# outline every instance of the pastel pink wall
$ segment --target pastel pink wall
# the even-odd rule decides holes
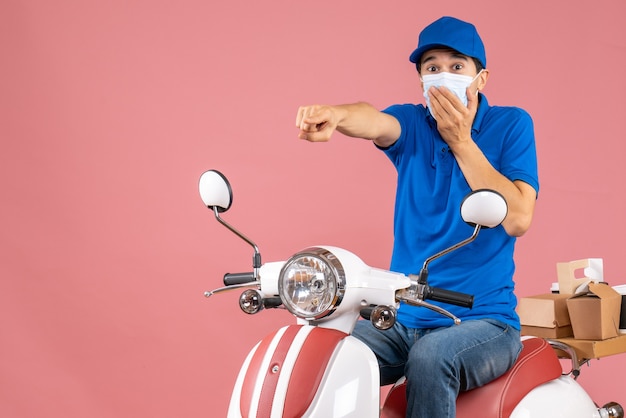
[[[311,144],[296,140],[295,115],[299,104],[367,100],[377,106],[421,100],[416,74],[407,59],[421,28],[435,18],[451,14],[476,23],[486,43],[491,77],[486,93],[492,104],[523,106],[535,117],[542,187],[533,228],[519,243],[517,284],[519,296],[545,292],[556,278],[556,262],[589,257],[603,257],[606,278],[614,284],[626,284],[623,239],[626,234],[624,186],[626,146],[624,137],[626,37],[621,0],[599,0],[582,7],[563,0],[508,3],[492,0],[433,2],[399,1],[241,1],[26,1],[4,0],[0,5],[0,117],[2,202],[0,206],[0,417],[179,417],[224,416],[237,369],[251,345],[275,327],[292,321],[285,313],[268,312],[249,318],[236,307],[237,292],[206,300],[202,291],[219,286],[223,273],[249,269],[251,250],[214,221],[197,196],[197,179],[205,169],[217,168],[230,177],[236,195],[228,220],[258,242],[265,261],[284,259],[306,245],[325,243],[351,248],[372,266],[387,267],[390,251],[395,172],[385,157],[370,144],[338,135],[329,144]],[[612,400],[626,402],[621,376],[626,375],[625,355],[594,361],[579,379],[599,404]]]

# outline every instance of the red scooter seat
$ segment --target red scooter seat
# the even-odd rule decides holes
[[[457,418],[508,418],[520,401],[534,388],[544,383],[557,378],[562,375],[562,368],[557,356],[548,342],[540,338],[530,338],[522,341],[523,348],[516,362],[508,372],[486,385],[472,390],[460,393],[457,399]],[[394,386],[388,394],[381,412],[381,418],[406,418],[406,381]]]

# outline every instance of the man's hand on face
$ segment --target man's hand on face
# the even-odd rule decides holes
[[[429,91],[431,111],[437,122],[437,129],[446,143],[454,150],[454,146],[459,143],[471,140],[471,129],[473,121],[475,117],[478,105],[478,98],[476,93],[472,93],[468,87],[467,91],[468,105],[466,108],[459,98],[450,90],[442,86],[443,87],[431,87]]]

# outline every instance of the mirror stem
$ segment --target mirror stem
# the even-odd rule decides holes
[[[430,257],[425,261],[421,270],[419,274],[419,278],[418,283],[423,285],[427,283],[428,271],[428,264],[432,261],[457,249],[473,241],[477,236],[482,226],[477,224],[474,229],[473,234],[468,238],[438,253]]]
[[[254,278],[258,280],[258,273],[261,266],[262,265],[260,252],[256,244],[248,238],[225,221],[219,216],[219,212],[217,206],[213,206],[213,211],[216,219],[224,226],[236,235],[253,247],[254,251],[253,262],[254,274]]]

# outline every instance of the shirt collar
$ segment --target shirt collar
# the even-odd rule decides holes
[[[478,94],[479,104],[472,127],[472,132],[479,132],[486,114],[490,106],[487,99],[485,95],[479,92]]]

